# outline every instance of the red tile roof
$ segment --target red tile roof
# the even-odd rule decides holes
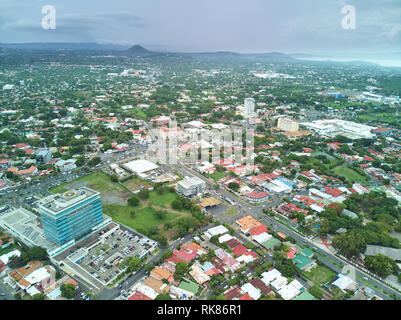
[[[253,286],[261,290],[264,295],[265,293],[265,295],[271,292],[272,291],[262,280],[258,279],[252,279],[250,282]]]
[[[179,251],[174,251],[174,253],[178,258],[183,259],[188,262],[189,262],[196,258],[197,252],[193,250],[181,250]]]
[[[245,294],[238,299],[240,300],[255,300],[247,293]]]
[[[240,288],[237,286],[230,288],[224,295],[227,299],[228,300],[233,300],[234,298],[238,298],[242,293]]]
[[[247,248],[245,246],[241,245],[238,246],[233,249],[233,254],[239,256],[243,255],[247,250]]]
[[[267,227],[263,224],[262,224],[258,226],[253,228],[250,231],[249,229],[249,233],[253,236],[256,236],[266,232],[268,231]]]
[[[127,300],[152,300],[151,298],[138,291],[137,291],[129,297],[128,298]]]
[[[179,262],[184,262],[188,264],[188,262],[182,259],[181,259],[174,255],[171,256],[171,257],[165,260],[166,261],[174,263],[172,264],[177,264]]]
[[[325,192],[335,197],[337,197],[341,196],[342,192],[342,191],[336,188],[334,188],[327,186],[328,187],[324,187]]]

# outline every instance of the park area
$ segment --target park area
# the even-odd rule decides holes
[[[124,203],[130,198],[131,194],[126,188],[116,183],[112,182],[109,176],[99,170],[98,172],[85,176],[73,181],[50,189],[51,192],[56,193],[62,193],[72,189],[76,189],[82,187],[87,187],[96,191],[100,193],[102,200],[103,205],[108,204],[119,204]]]
[[[176,210],[172,208],[171,204],[179,196],[174,192],[165,188],[165,192],[150,191],[148,198],[144,199],[137,196],[140,201],[137,206],[129,205],[127,200],[133,196],[133,192],[140,190],[146,187],[153,187],[150,183],[135,178],[128,180],[121,184],[111,181],[110,176],[100,171],[95,173],[82,177],[74,181],[52,188],[50,191],[54,193],[62,193],[69,190],[83,187],[87,187],[99,192],[102,199],[103,211],[105,215],[110,216],[113,220],[139,232],[148,235],[156,232],[157,235],[169,237],[176,235],[179,231],[177,225],[182,218],[191,216],[190,210],[182,208]]]
[[[354,170],[350,168],[343,166],[338,166],[333,169],[334,174],[340,177],[344,177],[349,183],[361,183],[366,182],[367,179]]]
[[[126,205],[110,204],[103,206],[103,212],[114,220],[142,233],[149,234],[156,227],[159,229],[157,234],[169,237],[174,235],[179,231],[175,227],[180,218],[190,215],[189,211],[182,209],[178,211],[171,208],[171,204],[177,197],[176,193],[170,192],[159,194],[155,191],[151,191],[148,199],[142,200],[138,207]],[[164,212],[164,215],[158,216],[159,212]],[[168,222],[168,228],[165,226]]]

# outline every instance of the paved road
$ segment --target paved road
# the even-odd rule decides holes
[[[245,204],[246,211],[245,215],[249,214],[257,218],[274,227],[283,233],[291,236],[299,242],[316,250],[321,256],[317,255],[318,259],[327,266],[340,274],[342,269],[346,265],[350,265],[350,263],[318,247],[310,240],[286,226],[285,226],[274,219],[263,214],[262,210],[262,206],[250,206],[239,198],[232,194],[222,189],[219,189],[220,192],[234,202]],[[370,286],[358,279],[355,280],[360,286],[369,287],[380,297],[387,300],[392,298],[388,295],[392,294],[401,299],[401,294],[397,291],[388,286],[383,282],[378,280],[367,273],[366,272],[356,268],[355,271],[356,275],[362,278],[369,279],[369,282],[384,291],[386,295],[379,291],[375,287]],[[207,182],[210,182],[210,179],[206,178],[198,173],[179,164],[178,167],[188,174],[195,175]],[[282,202],[280,198],[266,205],[266,206],[273,207]],[[340,269],[335,263],[341,265]]]

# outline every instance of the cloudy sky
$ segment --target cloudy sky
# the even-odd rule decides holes
[[[401,0],[111,0],[0,0],[0,42],[8,43],[29,42],[92,42],[130,45],[139,44],[154,50],[181,51],[210,51],[229,50],[239,52],[261,52],[278,51],[292,53],[327,54],[356,53],[401,52]],[[43,16],[41,12],[44,5],[53,5],[56,10],[56,30],[45,30],[40,26]],[[344,5],[354,5],[356,12],[356,28],[348,30],[342,28],[343,15],[342,10]]]

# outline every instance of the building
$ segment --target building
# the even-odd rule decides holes
[[[246,216],[237,220],[236,219],[236,224],[240,227],[242,232],[246,234],[247,233],[252,229],[262,224],[262,223],[257,220],[251,216],[249,215],[250,216]]]
[[[35,270],[29,274],[25,276],[17,282],[17,286],[32,296],[41,293],[45,293],[51,289],[54,289],[55,281],[55,276],[56,270],[52,266],[49,265],[42,267]]]
[[[39,201],[38,205],[41,216],[41,220],[46,237],[57,244],[62,245],[72,240],[79,239],[90,233],[93,228],[99,225],[103,222],[103,217],[101,201],[99,193],[88,188],[84,187],[77,190],[71,190],[62,194],[53,195],[45,198]]]
[[[41,150],[36,153],[36,160],[38,164],[48,164],[49,162],[52,158],[52,153],[48,150]]]
[[[5,211],[0,216],[0,227],[5,230],[26,245],[30,247],[35,246],[39,246],[45,248],[49,253],[49,251],[57,249],[58,245],[46,237],[43,230],[40,226],[40,220],[38,216],[32,212],[25,209],[21,207]]]
[[[199,285],[202,285],[210,280],[210,276],[203,271],[201,267],[195,264],[191,266],[191,268],[189,273],[195,280]]]
[[[142,178],[146,178],[152,174],[154,171],[160,167],[151,162],[146,160],[140,159],[141,160],[136,160],[126,163],[122,165],[124,168],[137,175],[138,177]]]
[[[356,283],[349,277],[342,274],[340,274],[336,277],[338,278],[331,284],[336,287],[337,287],[343,291],[351,290],[355,290],[356,288]]]
[[[393,128],[388,128],[380,127],[371,131],[377,135],[381,136],[383,135],[387,135],[395,132],[395,129]]]
[[[298,132],[299,130],[299,123],[296,121],[292,119],[286,118],[279,118],[278,121],[277,128],[284,131],[293,132]]]
[[[309,271],[314,267],[316,266],[316,262],[312,259],[302,254],[299,254],[294,258],[292,260],[298,268],[305,271]]]
[[[261,291],[250,283],[245,283],[241,288],[242,291],[249,294],[249,295],[252,299],[257,300],[261,297]]]
[[[319,120],[311,122],[306,122],[299,124],[321,136],[326,137],[334,137],[338,135],[342,135],[351,139],[360,139],[364,138],[367,139],[371,139],[375,137],[375,134],[372,133],[372,130],[376,128],[373,127],[354,122],[347,121],[338,119],[332,119],[328,120]]]
[[[178,182],[176,186],[176,191],[181,194],[188,197],[203,193],[206,187],[206,183],[201,179],[197,177],[187,177],[181,181]]]
[[[9,90],[13,90],[15,87],[15,85],[11,84],[5,84],[3,87],[3,89],[4,91]]]
[[[244,114],[247,115],[253,115],[255,111],[255,100],[252,98],[246,98],[244,102]]]
[[[73,170],[77,168],[76,163],[75,165],[76,159],[70,159],[66,160],[60,160],[54,164],[62,172],[68,172]]]
[[[229,230],[225,227],[222,225],[218,225],[220,226],[213,227],[208,229],[205,233],[205,234],[209,239],[213,237],[213,236],[225,234],[229,232]]]

